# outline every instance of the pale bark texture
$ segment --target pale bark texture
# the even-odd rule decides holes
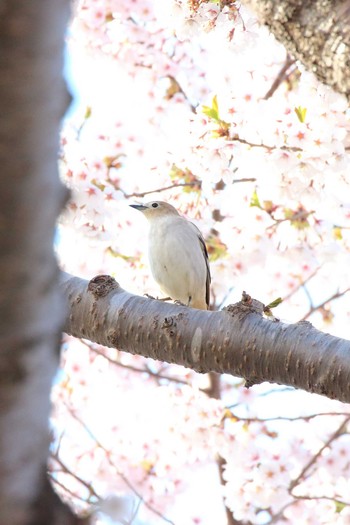
[[[350,403],[350,342],[318,331],[308,321],[290,325],[263,318],[263,304],[246,297],[239,303],[221,311],[214,312],[199,310],[133,295],[125,291],[110,276],[98,276],[89,282],[66,274],[62,274],[62,287],[69,303],[70,316],[67,320],[65,330],[68,334],[131,353],[171,363],[176,363],[200,372],[226,373],[246,378],[248,386],[267,381],[292,386]]]
[[[252,9],[263,23],[267,25],[274,35],[294,57],[301,61],[308,70],[314,72],[320,81],[330,86],[336,91],[343,94],[350,99],[350,0],[245,0],[244,4]]]
[[[57,170],[57,157],[60,120],[67,105],[68,97],[62,77],[64,34],[69,12],[67,0],[0,0],[0,284],[0,523],[5,525],[70,525],[78,522],[53,492],[46,478],[46,466],[49,443],[50,388],[58,363],[60,334],[64,315],[63,302],[57,287],[58,270],[53,251],[53,239],[56,218],[66,198],[66,191],[59,181]]]

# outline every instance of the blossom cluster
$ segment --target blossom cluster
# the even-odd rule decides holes
[[[187,524],[221,522],[223,499],[235,519],[260,524],[280,516],[281,523],[293,524],[297,515],[302,523],[345,524],[349,516],[348,485],[350,463],[348,459],[350,437],[346,429],[350,418],[350,409],[340,403],[311,396],[303,400],[303,411],[297,409],[304,394],[275,392],[260,388],[260,392],[242,391],[237,383],[228,382],[221,399],[208,398],[195,373],[157,362],[146,365],[141,358],[134,359],[116,351],[72,340],[63,353],[64,368],[53,392],[55,435],[50,471],[61,495],[83,514],[99,508],[110,514],[113,498],[128,497],[132,501],[131,510],[142,500],[139,518],[151,523],[159,523],[176,515],[181,515],[181,523]],[[223,490],[215,489],[218,457],[223,461]],[[286,406],[287,399],[292,407],[279,415],[280,405]],[[210,491],[210,504],[207,508],[202,499]],[[187,492],[191,494],[190,500],[185,499]],[[323,413],[318,413],[321,404]]]
[[[129,291],[159,295],[147,263],[146,223],[128,204],[140,201],[168,200],[200,227],[206,240],[212,271],[212,308],[218,308],[239,298],[242,289],[267,303],[280,296],[286,300],[279,308],[279,316],[293,322],[314,312],[313,321],[340,335],[345,332],[350,313],[344,302],[331,303],[331,299],[349,287],[350,243],[349,159],[349,114],[345,99],[320,83],[292,59],[250,12],[232,1],[117,0],[77,0],[70,30],[69,52],[78,99],[62,130],[60,172],[72,195],[61,220],[57,250],[63,266],[70,272],[88,277],[100,273],[111,273]],[[146,519],[153,523],[177,512],[174,498],[191,492],[194,502],[203,499],[202,489],[192,492],[189,480],[198,473],[194,486],[220,456],[225,463],[216,513],[222,512],[221,495],[236,519],[258,523],[296,523],[324,523],[345,524],[349,518],[347,495],[348,464],[344,452],[349,449],[347,429],[317,456],[341,416],[325,416],[286,423],[261,421],[272,398],[248,393],[227,378],[222,379],[223,399],[214,401],[202,393],[201,379],[195,373],[167,367],[155,363],[151,371],[140,357],[115,356],[102,351],[98,355],[84,344],[71,339],[65,351],[64,369],[54,391],[56,450],[68,470],[55,479],[85,501],[66,496],[80,511],[98,503],[72,474],[77,470],[103,500],[111,493],[139,495],[146,503]],[[181,514],[181,524],[210,523],[209,510],[193,504],[193,512]],[[343,406],[318,399],[318,410],[331,413],[343,411]],[[227,408],[235,404],[243,408],[239,415]],[[309,470],[299,476],[312,457],[316,457]]]

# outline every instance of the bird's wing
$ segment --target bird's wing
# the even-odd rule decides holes
[[[208,308],[209,308],[210,300],[210,289],[211,277],[209,263],[209,259],[207,250],[205,242],[203,237],[200,231],[194,223],[190,222],[189,223],[195,232],[200,242],[200,246],[204,257],[207,271],[206,278],[206,303]]]

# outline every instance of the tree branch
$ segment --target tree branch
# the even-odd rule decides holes
[[[286,59],[286,60],[268,91],[267,92],[264,97],[264,100],[267,100],[272,97],[275,92],[282,83],[283,83],[290,73],[289,74],[289,69],[293,66],[295,65],[296,60],[292,58],[288,53]]]
[[[292,493],[294,489],[300,482],[304,480],[307,473],[311,467],[315,465],[318,459],[322,454],[324,450],[330,446],[330,444],[345,432],[350,419],[350,416],[347,416],[341,423],[339,427],[336,430],[315,454],[311,458],[299,474],[291,483],[289,489],[290,494],[296,497]]]
[[[312,301],[309,309],[307,313],[302,317],[301,321],[308,319],[311,315],[317,311],[321,310],[329,303],[341,297],[350,291],[350,286],[342,291],[339,291],[339,290],[326,299],[321,302],[317,305],[316,306],[312,304]]]
[[[332,87],[339,92],[350,98],[350,77],[348,73],[350,65],[350,0],[336,0],[332,1],[316,0],[245,0],[244,4],[254,10],[262,23],[266,24],[274,35],[294,57],[302,62],[306,68],[316,74],[320,81]]]
[[[107,355],[102,351],[97,349],[94,345],[83,340],[80,341],[89,348],[93,352],[101,356],[109,362],[114,365],[140,374],[145,374],[155,379],[159,385],[160,380],[165,380],[169,382],[174,382],[178,384],[189,385],[189,381],[184,380],[175,376],[167,375],[161,372],[153,371],[149,367],[145,365],[145,368],[141,368],[128,364],[126,364],[116,359],[113,359]]]
[[[125,485],[137,499],[141,502],[153,513],[162,519],[162,520],[171,525],[176,525],[173,521],[169,519],[157,509],[154,505],[147,501],[137,489],[134,485],[122,471],[120,467],[116,464],[112,457],[111,451],[106,447],[102,443],[93,433],[88,427],[82,419],[71,409],[67,407],[70,413],[74,418],[84,429],[94,441],[94,448],[100,448],[105,454],[109,464],[113,468],[116,475],[121,478]],[[70,472],[73,477],[74,477],[83,484],[86,484],[74,473],[70,471],[65,467],[67,472]],[[90,488],[90,484],[87,484],[87,488]],[[55,458],[57,462],[57,458]]]
[[[69,302],[70,314],[64,330],[69,334],[134,354],[181,365],[202,373],[211,372],[226,373],[246,378],[251,385],[267,381],[291,386],[346,402],[350,402],[350,342],[318,331],[308,321],[289,325],[263,318],[263,305],[244,293],[242,301],[221,311],[203,311],[133,295],[127,292],[110,276],[96,276],[91,282],[62,273],[62,288]]]
[[[221,399],[221,376],[214,372],[210,372],[209,377],[210,385],[206,393],[210,397],[214,399]],[[227,484],[224,476],[226,461],[222,456],[218,456],[216,461],[218,468],[219,478],[220,482],[223,487]],[[245,522],[239,521],[234,518],[233,513],[226,504],[224,499],[224,503],[227,522],[227,525],[252,525]]]

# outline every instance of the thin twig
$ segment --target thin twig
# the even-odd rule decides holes
[[[269,522],[269,525],[271,525],[275,523],[279,523],[280,519],[283,518],[284,511],[289,507],[293,506],[298,500],[313,499],[311,500],[320,499],[325,499],[330,500],[335,502],[340,501],[336,498],[318,496],[314,497],[308,496],[299,496],[292,494],[293,489],[295,488],[305,475],[312,465],[314,465],[317,460],[323,452],[338,436],[342,434],[344,430],[350,419],[349,415],[343,422],[340,426],[331,436],[327,441],[311,459],[306,465],[303,469],[299,475],[290,485],[289,489],[289,493],[293,499],[292,501],[288,502],[273,516]],[[339,502],[345,505],[349,504],[346,502]]]
[[[292,493],[294,488],[299,484],[306,474],[310,469],[317,461],[322,454],[325,449],[329,447],[331,443],[341,435],[342,435],[346,427],[350,420],[350,415],[348,415],[341,424],[338,428],[329,438],[318,451],[309,461],[305,466],[300,473],[291,483],[289,487],[289,493],[294,497],[295,497]]]
[[[336,292],[331,296],[314,307],[311,302],[311,304],[310,310],[300,319],[302,321],[307,319],[314,313],[318,310],[322,308],[328,303],[343,296],[344,295],[349,291],[350,291],[350,287],[349,287],[344,290],[340,292],[338,291]],[[304,292],[308,293],[306,287]]]
[[[336,497],[326,496],[327,495],[321,496],[315,496],[302,495],[294,496],[296,495],[292,496],[297,500],[327,500],[331,501],[335,503],[338,503],[345,506],[350,506],[350,502],[343,501]]]
[[[64,484],[54,477],[54,475],[49,472],[48,471],[48,476],[53,484],[55,484],[58,486],[73,498],[77,499],[84,502],[85,503],[87,503],[87,499],[75,493],[66,486]],[[95,502],[90,502],[88,499],[88,504],[89,502],[91,504]],[[75,477],[73,473],[71,474],[74,478]]]
[[[86,488],[89,492],[90,496],[95,496],[99,501],[101,498],[96,492],[92,486],[92,485],[71,471],[62,461],[58,456],[51,453],[50,456],[62,469],[62,473],[63,472],[70,475]]]
[[[210,398],[217,399],[221,399],[221,375],[214,372],[209,372],[209,379],[210,385],[208,389],[206,389],[206,393]],[[226,461],[223,457],[219,456],[216,460],[219,472],[220,483],[223,487],[226,485],[226,481],[224,478],[224,472]],[[232,512],[227,506],[224,501],[225,512],[226,512],[227,525],[238,525],[242,523],[238,521],[233,517]],[[250,525],[248,522],[246,525]]]
[[[242,417],[232,413],[233,417],[240,421],[251,422],[262,422],[260,423],[279,421],[289,421],[291,422],[301,420],[308,421],[317,417],[326,416],[350,416],[349,412],[320,412],[322,413],[308,414],[310,415],[290,417],[284,416],[278,416],[266,418],[250,417]]]
[[[252,525],[251,521],[246,521],[242,522],[241,520],[236,520],[233,515],[232,511],[225,505],[226,515],[227,521],[227,525]],[[222,486],[226,486],[226,481],[224,478],[224,471],[226,463],[226,460],[220,456],[219,456],[217,460],[217,466],[218,464],[220,482]]]
[[[122,362],[115,360],[96,348],[92,345],[85,341],[81,340],[82,343],[90,349],[90,350],[106,359],[110,363],[117,366],[137,373],[146,374],[156,379],[161,379],[166,380],[170,382],[174,382],[188,386],[189,382],[185,380],[174,377],[169,376],[161,373],[152,371],[149,367],[143,368],[139,368],[135,366],[122,363]]]
[[[266,149],[269,151],[279,150],[288,151],[299,152],[303,151],[302,148],[284,145],[280,146],[273,146],[267,145],[263,143],[253,143],[241,138],[237,135],[231,139],[231,141],[235,141],[252,147],[258,147]]]
[[[282,302],[284,302],[286,301],[296,293],[298,292],[300,288],[304,287],[317,273],[320,270],[321,266],[318,266],[305,280],[299,283],[297,287],[292,290],[292,291],[282,298]]]
[[[249,182],[256,182],[257,179],[255,178],[243,178],[239,179],[234,179],[232,182],[232,184]]]
[[[192,182],[184,183],[178,183],[170,185],[165,187],[159,188],[156,189],[143,192],[136,192],[128,194],[123,192],[122,192],[126,198],[134,197],[141,198],[149,194],[155,193],[159,193],[176,188],[183,187],[198,187],[198,189],[200,189],[202,184],[200,180]]]
[[[67,409],[71,414],[74,419],[81,425],[90,436],[98,447],[105,452],[106,458],[111,466],[113,467],[118,475],[124,482],[137,498],[139,498],[148,509],[155,514],[171,525],[175,525],[175,523],[166,517],[159,511],[145,500],[143,497],[133,485],[127,478],[119,469],[112,460],[110,452],[96,437],[93,433],[81,419],[74,412],[70,407],[66,405]]]
[[[295,212],[291,217],[287,217],[280,219],[278,219],[274,218],[273,213],[269,211],[265,210],[262,207],[258,207],[267,213],[271,218],[274,222],[273,224],[269,225],[266,229],[266,231],[275,230],[281,224],[290,221],[292,225],[294,221],[307,221],[308,217],[316,212],[314,210],[308,211],[307,211],[303,209],[300,210]]]
[[[296,60],[292,58],[288,53],[285,62],[271,86],[263,98],[265,100],[266,100],[272,97],[272,96],[278,88],[287,77],[288,75],[287,73],[291,66],[295,64]]]
[[[192,112],[192,113],[196,113],[196,107],[190,102],[188,97],[187,95],[180,84],[177,80],[173,75],[167,75],[168,80],[169,79],[173,86],[175,86],[177,90],[178,91],[174,92],[174,96],[177,93],[181,93],[184,97],[185,99],[188,103]]]

